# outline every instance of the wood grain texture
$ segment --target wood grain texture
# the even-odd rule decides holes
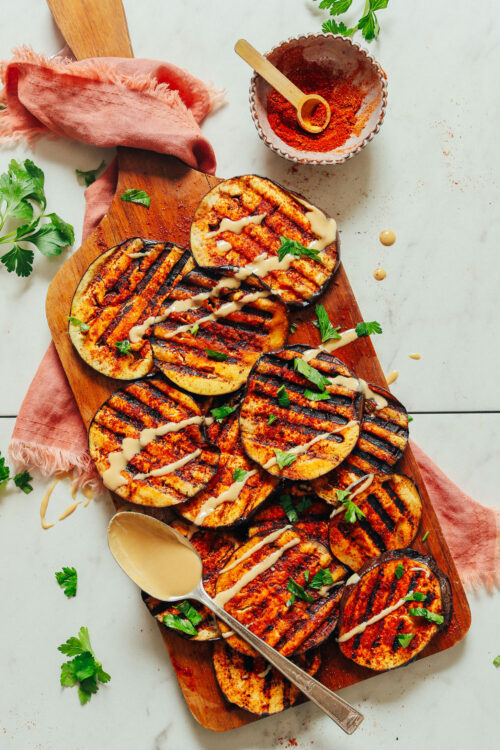
[[[128,31],[125,13],[121,0],[46,0],[57,25],[77,60],[94,57],[134,57]]]
[[[67,332],[67,320],[74,291],[82,274],[97,255],[128,237],[137,236],[159,240],[169,240],[189,248],[190,223],[199,199],[220,180],[191,169],[172,157],[120,149],[119,154],[119,176],[117,192],[108,213],[95,232],[58,272],[50,286],[47,297],[47,317],[54,341],[86,426],[88,426],[95,411],[108,396],[125,384],[99,375],[82,361],[71,344]],[[226,703],[217,686],[211,663],[211,644],[197,644],[189,642],[159,626],[190,711],[203,726],[216,731],[224,731],[255,720],[253,716]],[[413,546],[422,552],[432,554],[440,567],[450,578],[454,601],[454,614],[449,628],[437,636],[424,651],[421,658],[448,648],[463,638],[470,625],[470,613],[466,597],[450,553],[409,446],[395,471],[412,476],[418,487],[423,501],[423,516],[418,537]],[[362,318],[342,264],[322,300],[334,323],[350,329]],[[323,664],[319,677],[326,685],[335,690],[374,676],[373,672],[356,665],[343,657],[330,639],[323,648]],[[386,387],[386,382],[370,338],[364,337],[342,349],[338,354],[358,375],[370,382]],[[290,341],[317,345],[319,338],[317,330],[312,324],[314,308],[297,312],[292,318],[302,323]],[[150,209],[121,201],[119,197],[126,188],[145,189],[151,197]],[[431,530],[425,545],[420,541],[425,530]]]

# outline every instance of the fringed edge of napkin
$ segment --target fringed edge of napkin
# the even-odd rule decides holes
[[[14,49],[12,60],[0,61],[0,80],[4,87],[0,92],[0,105],[4,107],[0,112],[0,143],[26,140],[31,146],[40,136],[57,137],[57,134],[49,133],[44,125],[28,127],[19,130],[9,111],[5,87],[7,67],[12,64],[30,64],[43,67],[61,75],[74,76],[109,83],[152,96],[170,106],[181,106],[186,112],[190,111],[183,102],[177,90],[171,89],[168,83],[160,83],[153,75],[139,74],[132,76],[120,73],[105,60],[101,61],[97,58],[75,62],[72,58],[58,56],[52,57],[36,52],[29,46],[22,46]],[[216,88],[211,84],[205,84],[208,94],[208,112],[225,104],[225,91]]]
[[[28,443],[24,440],[13,438],[10,443],[8,450],[9,459],[19,468],[26,469],[34,469],[46,477],[62,474],[72,474],[73,485],[80,488],[90,487],[96,495],[104,493],[105,489],[88,452],[84,451],[78,454],[67,450]]]
[[[468,591],[477,590],[484,586],[490,594],[494,592],[496,588],[500,589],[500,510],[489,508],[487,509],[494,513],[496,528],[496,539],[495,552],[494,571],[477,571],[461,567],[459,572],[461,580],[464,586]]]

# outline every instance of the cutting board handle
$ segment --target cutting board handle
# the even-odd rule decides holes
[[[93,57],[133,57],[133,53],[124,9],[121,0],[47,0],[47,4],[60,31],[77,60]]]

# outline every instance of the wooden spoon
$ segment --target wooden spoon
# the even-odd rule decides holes
[[[234,48],[237,54],[244,60],[276,90],[296,108],[298,124],[305,130],[312,133],[318,133],[323,131],[329,123],[331,118],[331,111],[328,102],[321,96],[317,94],[305,94],[271,63],[267,58],[262,55],[245,39],[239,39]],[[319,125],[312,123],[311,119],[318,106],[324,110],[324,121]]]

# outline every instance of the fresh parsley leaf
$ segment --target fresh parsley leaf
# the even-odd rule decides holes
[[[209,349],[205,349],[205,352],[208,358],[217,361],[225,361],[228,359],[228,355],[224,353],[215,350]]]
[[[61,669],[60,684],[65,687],[71,687],[75,685],[77,681],[75,674],[75,666],[72,660],[61,664]]]
[[[387,6],[389,2],[389,0],[371,0],[370,3],[371,10],[374,11],[387,8]]]
[[[97,168],[84,171],[83,170],[75,169],[76,176],[84,179],[86,188],[96,180],[98,174],[106,165],[104,159]]]
[[[200,324],[196,323],[191,327],[190,332],[193,336],[196,336],[199,330],[199,325]]]
[[[340,326],[334,327],[330,320],[324,305],[320,304],[316,306],[316,310],[317,322],[321,337],[322,343],[332,339],[338,340],[341,339],[341,335],[339,334]]]
[[[42,224],[40,220],[41,216],[29,225],[20,226],[16,231],[16,239],[31,243],[35,245],[41,253],[49,257],[60,255],[63,249],[68,246],[73,244],[74,240],[74,232],[73,227],[65,222],[56,213],[53,213],[43,216],[49,220]]]
[[[408,594],[408,595],[404,597],[404,601],[421,601],[419,602],[425,601],[427,595],[421,592],[415,592],[412,594]]]
[[[320,589],[324,586],[329,586],[333,584],[333,578],[330,570],[326,568],[327,569],[322,569],[317,572],[309,584],[310,587],[316,589]]]
[[[373,13],[370,11],[361,18],[358,22],[357,28],[362,32],[362,34],[367,41],[372,41],[376,36],[376,18]]]
[[[337,500],[343,504],[346,509],[344,517],[344,520],[349,523],[355,523],[359,519],[365,518],[365,514],[350,498],[351,492],[344,490],[337,490]]]
[[[86,651],[93,653],[87,628],[82,626],[79,632],[79,636],[70,638],[63,644],[58,647],[58,651],[69,656],[74,656],[82,653]]]
[[[444,620],[443,616],[435,613],[425,608],[418,607],[416,608],[410,608],[408,611],[411,616],[417,616],[422,617],[428,621],[439,625],[443,624]]]
[[[395,570],[395,575],[397,579],[401,579],[404,574],[405,570],[403,564],[399,562]]]
[[[304,573],[304,579],[306,583],[308,583],[310,578],[310,573],[307,569]]]
[[[31,483],[33,479],[27,470],[24,470],[23,472],[16,474],[13,478],[14,484],[26,494],[32,493],[33,489]]]
[[[352,3],[352,0],[321,0],[319,8],[328,8],[331,16],[340,15],[346,12],[350,7]]]
[[[340,34],[351,37],[358,29],[363,35],[368,42],[379,36],[380,26],[375,12],[387,7],[389,0],[366,0],[364,5],[363,14],[355,26],[351,28],[347,28],[344,22],[335,20],[334,16],[338,16],[342,15],[348,11],[352,4],[352,0],[321,0],[319,7],[324,9],[328,9],[331,18],[324,22],[322,27],[324,32],[329,33]]]
[[[127,189],[121,196],[121,200],[124,201],[142,205],[149,209],[150,203],[150,197],[145,191],[136,189]]]
[[[291,465],[297,460],[298,456],[290,453],[284,452],[278,449],[274,449],[274,451],[277,461],[278,466],[280,470]]]
[[[80,683],[78,691],[79,698],[82,705],[86,704],[91,698],[93,694],[97,693],[98,689],[97,681],[95,675],[86,679]]]
[[[73,325],[79,327],[82,333],[86,333],[90,329],[90,325],[73,316],[68,316],[69,322]]]
[[[355,330],[358,337],[368,336],[374,334],[382,334],[382,329],[380,325],[377,321],[372,321],[370,322],[361,322],[356,325]]]
[[[288,582],[287,589],[293,596],[309,603],[313,602],[313,598],[310,594],[306,592],[304,588],[290,577]]]
[[[322,31],[325,33],[340,34],[347,37],[351,37],[357,30],[357,26],[350,28],[347,27],[344,22],[338,22],[332,18],[325,21],[322,25]]]
[[[125,340],[115,342],[115,346],[116,348],[122,356],[125,355],[129,355],[130,353],[131,342],[127,339],[123,339]]]
[[[400,633],[402,634],[398,634],[398,641],[400,646],[404,648],[407,648],[410,644],[415,634],[411,633]]]
[[[81,627],[78,637],[69,638],[65,643],[59,646],[58,650],[69,656],[74,656],[72,660],[61,665],[60,684],[65,687],[72,687],[78,683],[78,692],[81,704],[89,701],[92,695],[98,691],[98,681],[102,683],[107,682],[111,679],[109,674],[104,671],[101,663],[97,661],[91,645],[87,627]],[[75,569],[63,568],[63,572]]]
[[[295,506],[297,511],[300,513],[312,506],[312,501],[311,497],[307,496],[302,496],[297,501]]]
[[[429,530],[427,530],[424,534],[422,538],[422,542],[425,542],[427,539],[429,535]]]
[[[64,593],[68,598],[76,596],[77,584],[77,570],[73,567],[63,567],[61,571],[56,572],[55,575],[58,584],[63,589]]]
[[[187,600],[183,600],[185,601],[180,602],[175,605],[182,615],[188,619],[191,623],[195,627],[203,621],[203,617]]]
[[[96,670],[96,663],[93,654],[88,651],[85,651],[74,658],[72,662],[74,666],[74,673],[76,678],[79,682],[93,676]]]
[[[308,248],[304,246],[297,241],[281,236],[281,245],[278,249],[278,258],[281,262],[287,254],[290,254],[297,257],[304,256],[311,258],[322,263],[323,262],[320,256],[320,251],[314,248]]]
[[[292,335],[296,332],[298,325],[296,322],[292,322],[289,326],[289,331],[290,335]]]
[[[168,613],[164,616],[163,621],[166,626],[172,629],[177,630],[184,633],[188,635],[195,636],[197,635],[197,631],[193,624],[187,619],[182,618],[177,615]]]
[[[272,414],[268,415],[267,424],[269,426],[273,424],[278,418],[276,415]]]
[[[296,595],[292,594],[291,595],[287,601],[286,602],[286,606],[289,607],[293,606],[293,605],[295,602],[295,596]]]
[[[0,487],[4,486],[10,478],[10,471],[9,467],[5,464],[6,459],[0,454]]]
[[[0,261],[4,264],[9,272],[15,271],[18,276],[25,277],[29,276],[32,273],[34,254],[32,250],[22,248],[19,244],[14,244],[11,250],[0,257]]]
[[[298,522],[299,518],[296,508],[295,508],[290,494],[283,494],[285,495],[280,495],[279,500],[281,507],[285,513],[288,519],[292,523]]]
[[[248,473],[248,472],[240,468],[236,468],[233,473],[233,479],[235,482],[239,482],[244,481]]]
[[[222,405],[224,406],[216,407],[211,409],[211,413],[214,418],[216,422],[221,423],[232,413],[236,410],[236,406]]]
[[[500,654],[493,659],[493,664],[497,667],[499,667],[500,665]]]
[[[281,385],[277,392],[277,396],[279,405],[284,408],[288,408],[290,404],[290,399],[287,391],[284,385]]]
[[[408,423],[412,422],[414,418],[412,417],[414,416],[408,415]]]
[[[329,391],[317,392],[307,389],[304,391],[304,395],[308,400],[317,401],[326,400],[330,399],[332,394]]]
[[[315,385],[322,391],[324,391],[326,387],[330,382],[328,378],[323,375],[320,371],[313,367],[303,359],[298,357],[294,359],[294,370],[298,372]]]

